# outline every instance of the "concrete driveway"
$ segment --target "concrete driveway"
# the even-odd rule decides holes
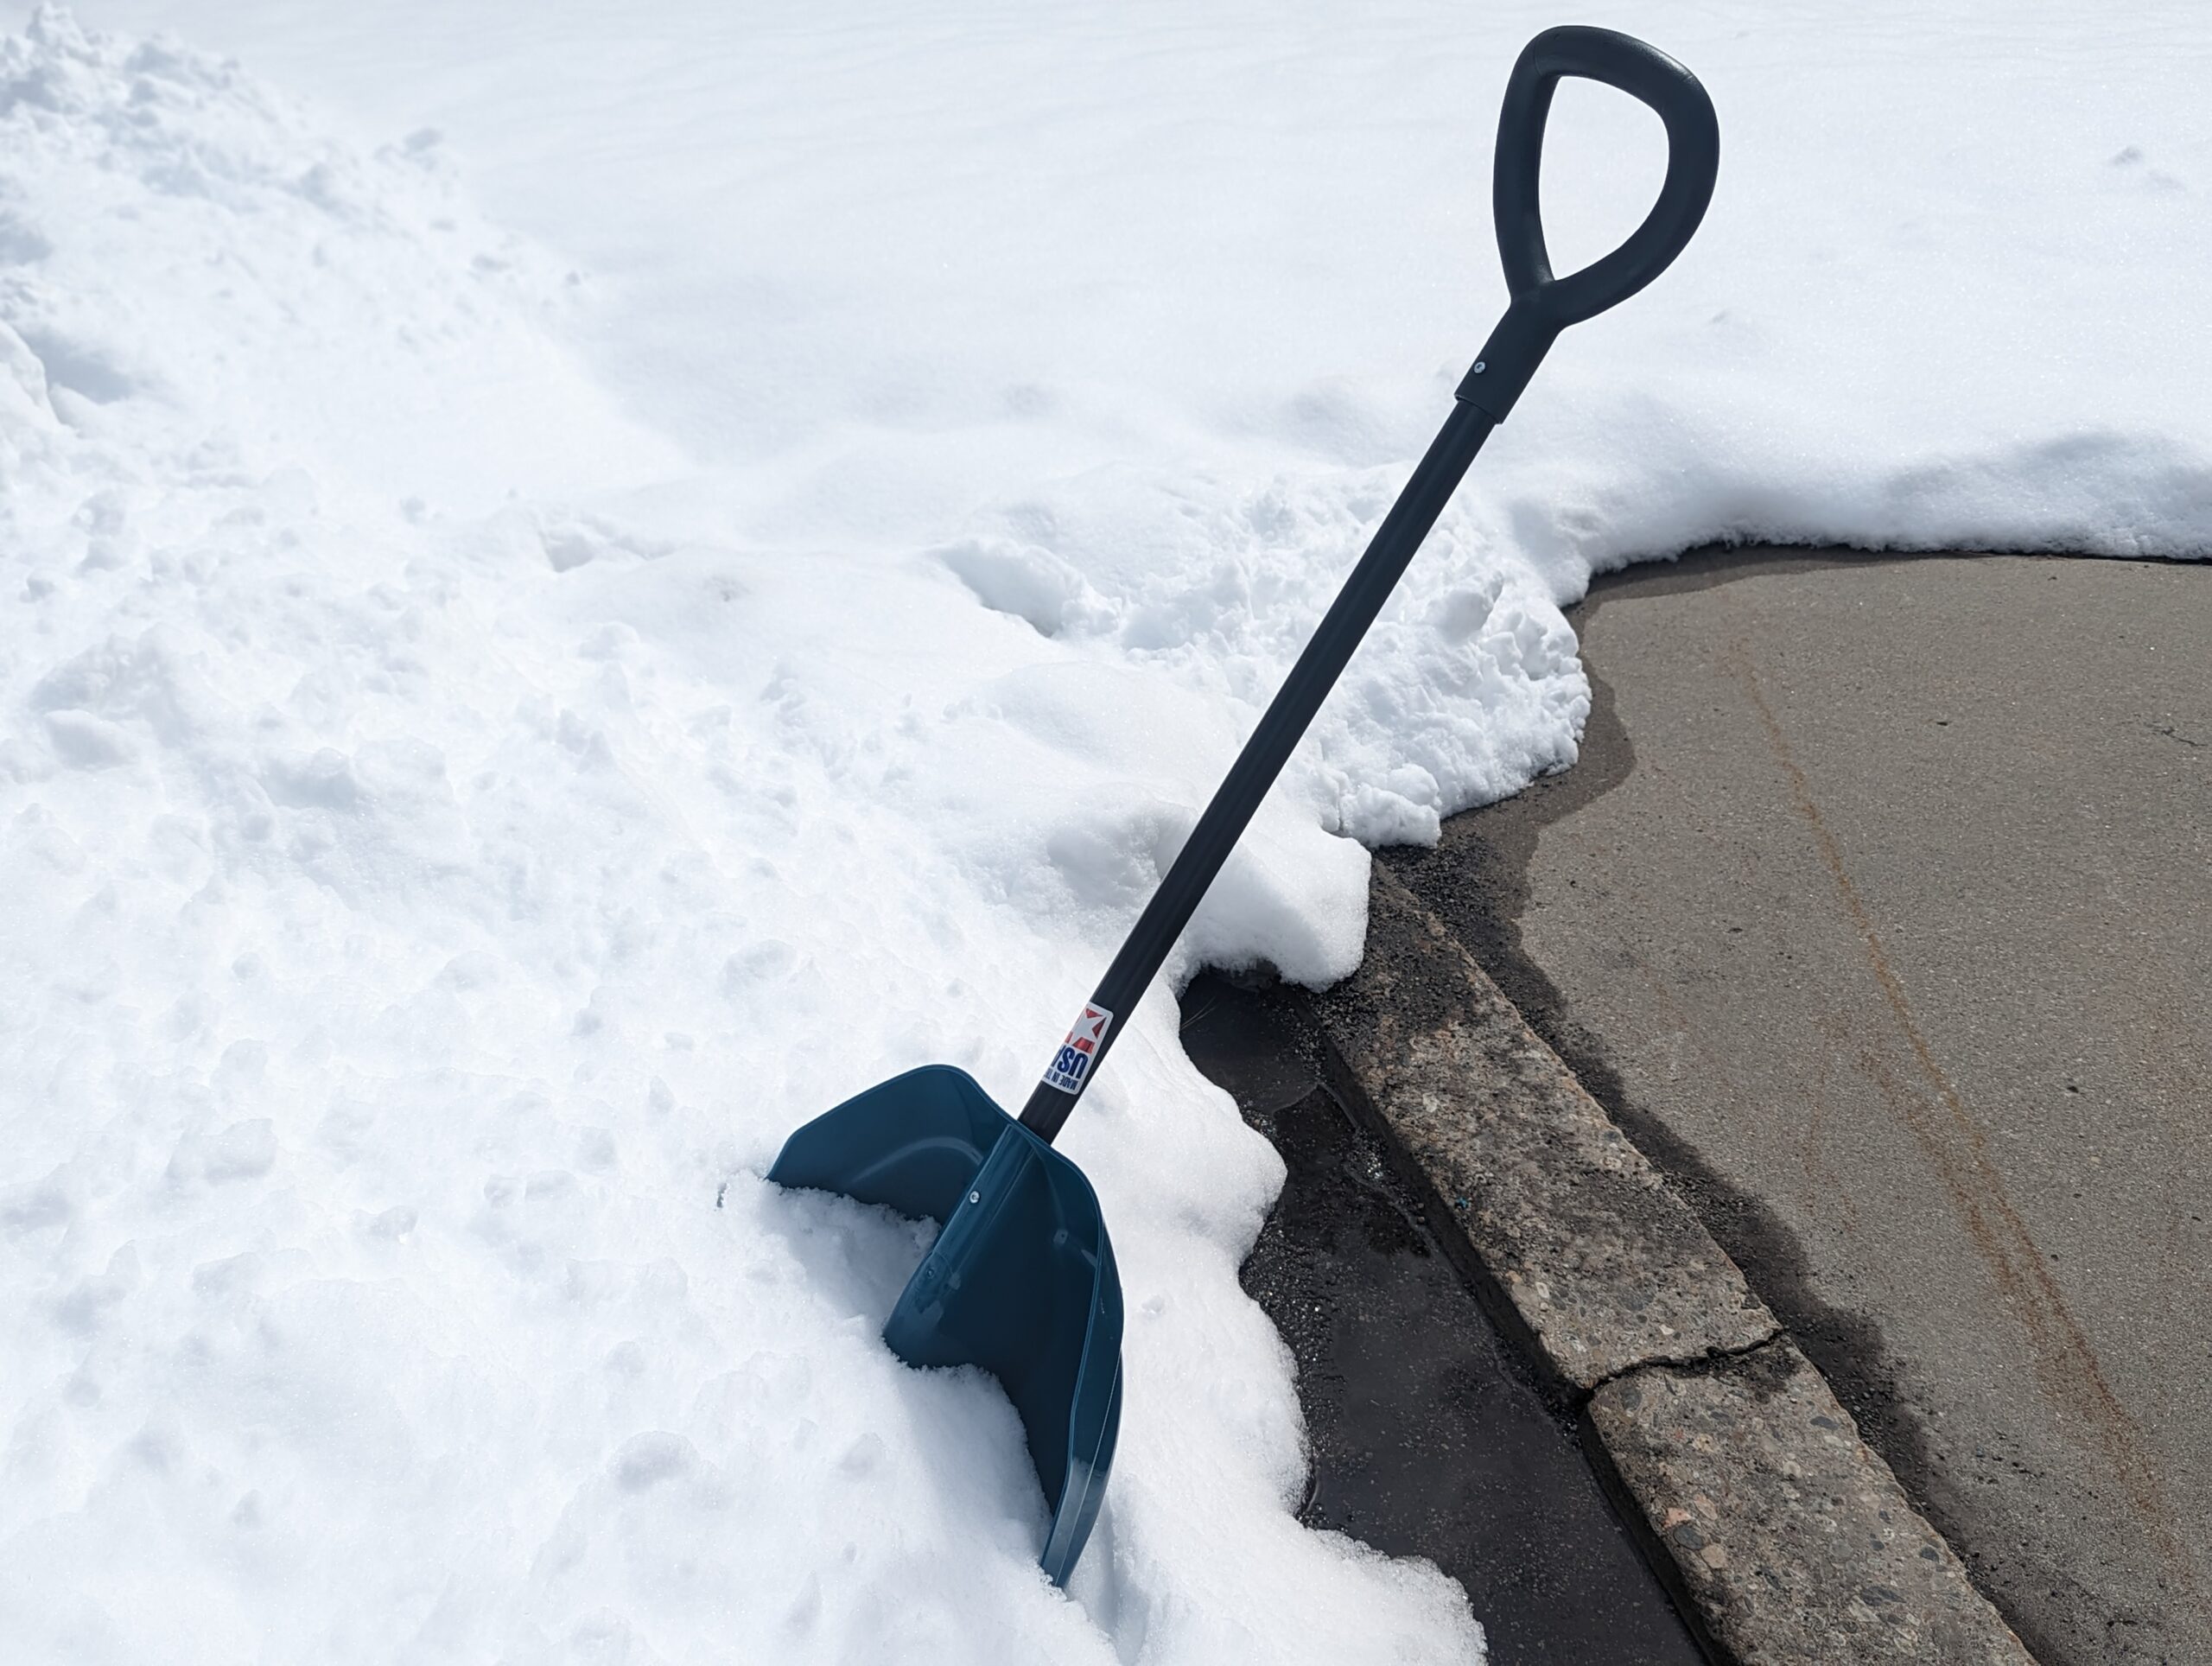
[[[1453,819],[1439,849],[1387,857],[1693,1202],[2033,1650],[2051,1666],[2212,1661],[2212,566],[2003,557],[1881,558],[1757,550],[1708,556],[1600,582],[1576,620],[1598,696],[1579,766],[1509,802]]]

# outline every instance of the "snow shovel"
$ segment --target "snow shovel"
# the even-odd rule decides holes
[[[895,1306],[883,1333],[892,1351],[913,1365],[977,1364],[1000,1379],[1020,1415],[1052,1518],[1039,1562],[1053,1583],[1064,1585],[1080,1555],[1102,1502],[1119,1429],[1122,1300],[1111,1246],[1095,1193],[1081,1171],[1052,1144],[1264,796],[1492,429],[1504,419],[1559,333],[1643,289],[1675,258],[1700,222],[1715,183],[1719,151],[1716,118],[1705,90],[1680,64],[1633,38],[1595,28],[1564,27],[1541,33],[1521,54],[1506,87],[1494,160],[1494,215],[1511,303],[1457,391],[1452,411],[1015,1120],[964,1072],[944,1065],[918,1067],[854,1097],[793,1133],[768,1174],[778,1184],[828,1191],[942,1223],[942,1230]],[[1665,181],[1646,219],[1618,249],[1569,277],[1553,277],[1539,214],[1541,143],[1555,86],[1567,75],[1603,82],[1643,100],[1662,118],[1669,147]]]

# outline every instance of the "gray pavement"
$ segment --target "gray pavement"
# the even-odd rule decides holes
[[[1993,557],[1885,559],[1739,551],[1602,582],[1577,619],[1598,695],[1580,764],[1509,802],[1452,821],[1438,851],[1390,853],[1391,867],[1465,944],[1696,1209],[2031,1649],[2048,1664],[2212,1661],[2212,567]]]

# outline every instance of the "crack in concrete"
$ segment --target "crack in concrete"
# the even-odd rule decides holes
[[[1660,1368],[1690,1373],[1707,1372],[1731,1361],[1745,1359],[1788,1339],[1787,1330],[1777,1322],[1766,1336],[1751,1342],[1732,1346],[1708,1348],[1693,1355],[1673,1358],[1656,1357],[1624,1366],[1592,1382],[1586,1391],[1581,1391],[1574,1402],[1578,1409],[1607,1385],[1619,1383],[1641,1372]]]

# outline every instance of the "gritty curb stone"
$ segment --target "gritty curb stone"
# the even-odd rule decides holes
[[[1820,1374],[1785,1337],[1740,1357],[1689,1370],[1653,1365],[1599,1386],[1586,1412],[1622,1483],[1674,1566],[1707,1631],[1727,1656],[1746,1666],[1907,1662],[1938,1666],[2033,1666],[2028,1652],[1972,1584],[1952,1548],[1910,1507],[1891,1472],[1868,1447]]]
[[[1377,1122],[1425,1192],[1437,1232],[1498,1312],[1581,1405],[1596,1449],[1688,1615],[1715,1653],[1742,1666],[1855,1666],[1878,1662],[2033,1666],[2032,1659],[1899,1485],[1725,1252],[1448,931],[1380,865],[1373,873],[1367,956],[1358,973],[1313,1003],[1345,1099]]]
[[[1368,953],[1358,973],[1316,1002],[1316,1015],[1355,1091],[1386,1124],[1433,1188],[1438,1213],[1457,1222],[1487,1280],[1557,1377],[1581,1394],[1627,1369],[1656,1362],[1685,1362],[1752,1346],[1779,1333],[1779,1326],[1710,1235],[1464,950],[1383,868],[1373,875]]]

